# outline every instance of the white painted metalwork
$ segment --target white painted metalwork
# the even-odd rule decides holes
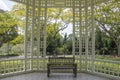
[[[25,33],[24,38],[24,57],[25,59],[24,68],[26,72],[26,66],[27,62],[26,58],[27,60],[27,36],[28,30],[27,32],[28,24],[28,10],[29,6],[27,2],[26,7],[26,21],[25,30],[24,35]],[[28,1],[30,0],[26,0]]]
[[[79,8],[79,17],[80,15],[79,19],[80,17],[79,26],[79,36],[80,34],[79,39],[79,50],[80,60],[80,64],[79,62],[80,66],[80,72],[82,69],[81,65],[82,67],[82,14],[81,16],[82,10],[82,6],[81,6]],[[80,1],[79,5],[81,5],[82,2],[81,0]]]
[[[38,5],[38,22],[37,31],[38,35],[37,38],[37,63],[38,65],[37,70],[41,69],[40,68],[39,59],[38,61],[40,54],[40,7],[39,9],[40,5]],[[40,0],[38,2],[38,4],[40,4]]]
[[[94,11],[94,5],[96,5],[110,0],[11,0],[14,1],[19,2],[25,4],[26,4],[26,20],[24,46],[25,50],[24,51],[24,58],[22,59],[16,59],[0,60],[0,76],[9,73],[21,72],[26,71],[36,71],[40,70],[45,71],[46,69],[46,64],[47,60],[46,55],[46,36],[47,16],[47,9],[50,8],[72,8],[73,12],[73,45],[72,52],[73,56],[75,56],[77,64],[78,62],[78,71],[92,72],[95,73],[103,73],[110,76],[120,78],[120,70],[119,72],[120,66],[120,62],[114,61],[96,60],[95,57],[95,30]],[[28,36],[31,35],[31,40],[28,39]],[[33,49],[37,48],[37,51]],[[30,33],[28,32],[30,29]],[[37,34],[37,35],[35,34],[36,32]],[[36,38],[36,40],[33,39]]]
[[[46,34],[47,36],[46,32],[47,20],[47,8],[45,8],[45,9],[44,13],[45,11],[44,15],[45,19],[44,22],[44,28],[43,29],[44,33],[43,31],[44,37],[44,48],[43,52],[44,56],[43,54],[44,58],[44,72],[46,68],[46,64],[45,66],[46,62],[46,57],[45,59],[46,55],[46,36],[47,38]],[[45,6],[47,6],[47,0],[45,0]]]
[[[30,65],[30,69],[33,70],[33,54],[34,50],[33,52],[34,46],[34,33],[35,21],[35,0],[33,0],[32,3],[33,7],[32,5],[32,22],[31,35],[31,50],[30,48],[31,52],[30,58],[31,56]]]
[[[92,66],[93,64],[92,68],[92,72],[94,72],[95,71],[94,66],[95,54],[95,27],[94,14],[94,2],[95,1],[91,0],[91,10],[92,8],[91,13],[91,18],[92,16],[91,20],[92,26],[91,24],[92,28]]]
[[[88,6],[87,1],[89,0],[85,0],[85,5],[86,5],[84,9],[85,9],[85,26],[84,24],[85,30],[85,69],[87,72],[88,68]]]
[[[73,2],[73,31],[72,42],[73,40],[72,47],[72,55],[75,56],[75,0]]]

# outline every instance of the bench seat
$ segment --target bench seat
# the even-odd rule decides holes
[[[74,57],[56,57],[58,58],[54,57],[56,58],[52,57],[49,57],[49,61],[47,65],[47,75],[49,78],[51,71],[51,70],[55,70],[58,69],[56,70],[63,69],[72,69],[73,71],[74,76],[76,77],[77,75],[77,63],[76,65]]]

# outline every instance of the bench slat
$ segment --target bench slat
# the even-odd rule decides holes
[[[55,69],[73,69],[73,73],[75,76],[76,78],[77,74],[77,64],[75,62],[75,58],[73,57],[49,57],[49,61],[47,65],[47,74],[49,78],[50,70]]]

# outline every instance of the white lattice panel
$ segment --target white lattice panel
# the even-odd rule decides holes
[[[73,1],[76,5],[76,7],[79,7],[79,1],[81,1],[81,6],[84,7],[85,7],[85,0],[40,0],[35,0],[35,5],[36,7],[39,6],[38,4],[39,2],[40,1],[40,6],[43,7],[45,7],[45,4],[47,4],[46,8],[47,7],[73,7],[74,6],[73,3]],[[108,0],[94,0],[94,5],[95,4],[99,4],[103,2],[110,1]],[[10,0],[13,1],[21,3],[26,4],[28,3],[27,0]],[[90,5],[91,4],[91,0],[87,0],[87,5]],[[29,0],[29,4],[32,5],[32,0]],[[93,0],[92,0],[92,1],[93,1]]]

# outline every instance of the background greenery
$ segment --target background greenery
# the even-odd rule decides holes
[[[120,51],[120,10],[120,5],[117,3],[120,3],[120,0],[112,0],[108,2],[100,5],[96,5],[95,14],[95,21],[96,25],[95,34],[96,32],[95,38],[96,44],[95,42],[96,54],[99,55],[118,55],[119,57]],[[18,55],[23,55],[23,51],[24,35],[25,15],[25,5],[19,4],[15,4],[17,5],[14,5],[12,10],[8,12],[2,11],[0,11],[0,55],[11,55],[9,54]],[[48,12],[47,23],[47,53],[52,54],[54,50],[57,54],[64,54],[62,53],[71,54],[72,52],[72,34],[67,34],[61,35],[63,34],[59,33],[68,27],[72,24],[72,9],[60,8],[49,8],[47,12]]]

